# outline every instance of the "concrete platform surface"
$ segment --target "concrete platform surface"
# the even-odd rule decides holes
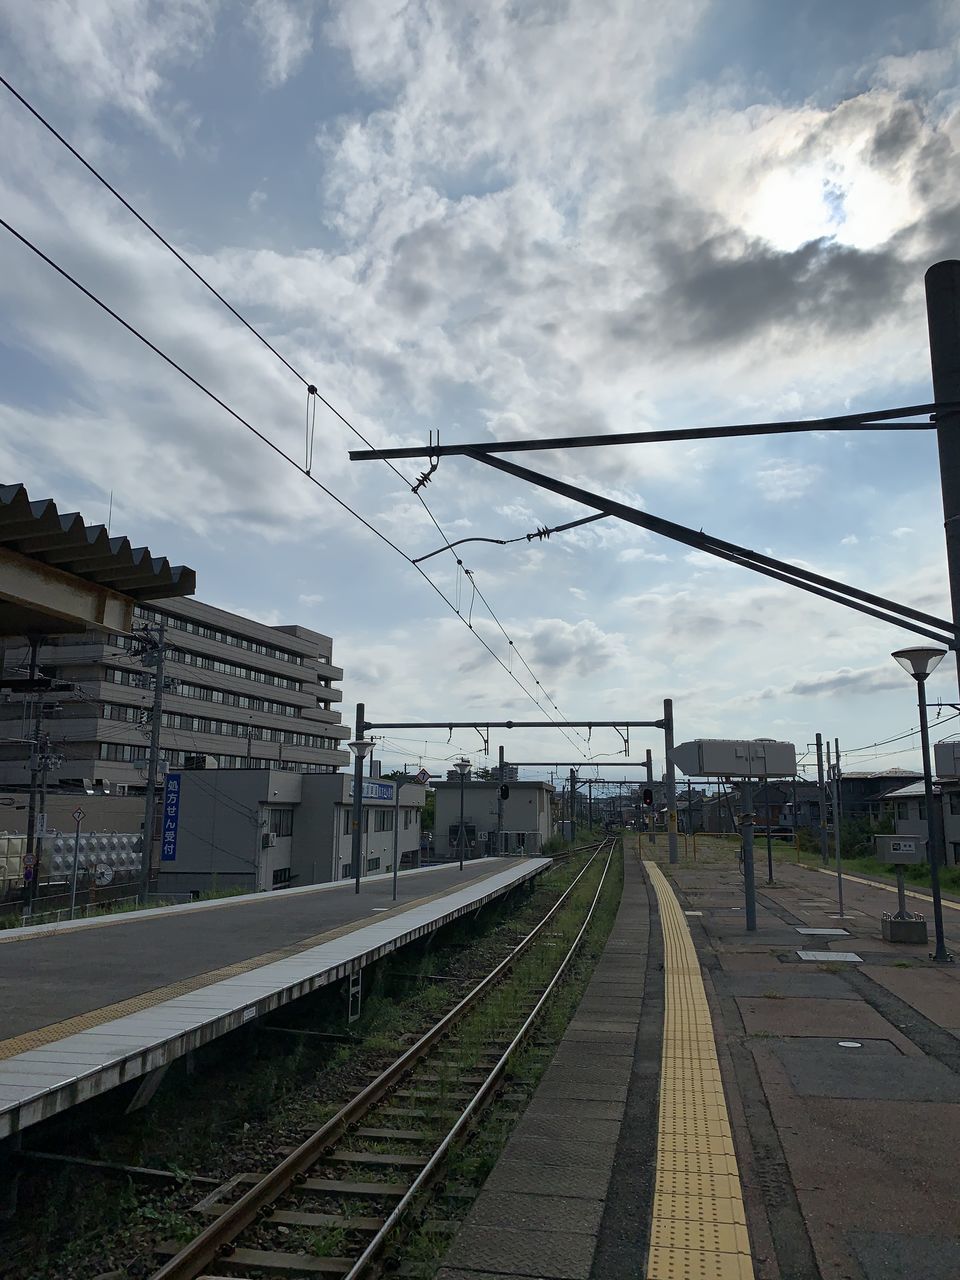
[[[757,868],[758,932],[730,930],[729,899],[744,888],[733,859],[717,856],[666,868],[683,904],[705,913],[689,920],[701,966],[713,987],[713,1021],[726,1052],[721,1057],[727,1094],[740,1100],[741,1124],[733,1128],[738,1145],[752,1154],[743,1164],[750,1235],[761,1222],[773,1243],[768,1256],[755,1257],[758,1278],[805,1277],[824,1280],[946,1280],[960,1275],[960,1216],[956,1213],[957,1153],[960,1142],[960,965],[934,965],[927,947],[886,943],[881,936],[880,913],[896,908],[890,890],[866,879],[844,876],[844,917],[840,921],[835,878],[791,863],[776,862],[771,886],[759,850]],[[824,950],[822,961],[799,964],[781,940],[789,929]],[[944,911],[948,946],[960,951],[960,912],[952,905]],[[844,928],[844,935],[802,934],[799,930]],[[864,963],[837,962],[842,951],[863,956]]]
[[[165,911],[134,913],[79,929],[31,931],[0,947],[4,1002],[0,1025],[7,1038],[0,1042],[0,1139],[167,1064],[184,1053],[339,978],[476,909],[546,869],[550,859],[501,858],[471,861],[461,874],[457,865],[401,873],[398,902],[393,904],[391,876],[367,878],[357,896],[352,882],[295,891],[218,900]]]

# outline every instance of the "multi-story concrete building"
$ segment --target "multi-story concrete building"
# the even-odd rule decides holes
[[[340,742],[350,734],[339,713],[341,669],[333,665],[332,638],[299,626],[269,626],[190,599],[137,605],[133,625],[165,623],[165,686],[160,738],[161,758],[171,770],[183,767],[198,757],[222,768],[279,768],[293,772],[332,773],[350,761]],[[91,631],[80,635],[55,637],[40,650],[43,671],[73,686],[63,692],[57,710],[44,710],[53,763],[47,778],[49,785],[77,785],[136,795],[144,790],[152,708],[152,671],[132,654],[136,644],[132,636]],[[29,752],[21,742],[0,743],[0,785],[24,785],[29,781]],[[24,696],[11,694],[0,705],[0,738],[27,739],[31,711]],[[8,670],[27,658],[8,643],[5,663]]]

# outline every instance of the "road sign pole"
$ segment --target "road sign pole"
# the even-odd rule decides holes
[[[70,919],[74,920],[78,875],[78,866],[81,825],[85,812],[79,808],[73,812],[75,823],[75,835],[71,890]]]

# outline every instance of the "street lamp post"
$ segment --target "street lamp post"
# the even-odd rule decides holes
[[[364,758],[375,747],[373,742],[364,739],[365,713],[364,704],[358,704],[356,718],[356,740],[347,744],[354,757],[354,772],[352,814],[352,858],[355,875],[355,893],[360,894],[362,867],[362,829],[363,767]]]
[[[939,876],[940,848],[940,824],[935,820],[933,785],[931,766],[925,688],[925,681],[936,668],[946,654],[946,650],[924,647],[897,650],[891,655],[917,682],[921,745],[928,830],[927,850],[930,869],[936,944],[935,952],[932,957],[936,962],[950,962],[953,957],[946,951]]]
[[[463,872],[464,858],[464,790],[465,776],[470,767],[470,761],[466,758],[462,758],[454,763],[460,775],[460,816],[458,834],[459,870]]]

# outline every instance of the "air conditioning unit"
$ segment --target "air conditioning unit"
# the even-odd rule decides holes
[[[127,796],[128,792],[128,784],[116,784],[115,790],[118,797]]]

